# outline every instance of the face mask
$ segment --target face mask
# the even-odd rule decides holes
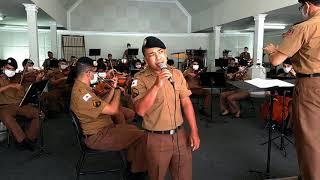
[[[141,65],[136,65],[136,68],[139,69],[141,68]]]
[[[289,73],[292,69],[292,67],[286,67],[288,68],[284,68],[284,72],[287,73]]]
[[[309,13],[309,8],[310,8],[309,4],[305,4],[302,9],[301,12],[304,19],[308,19],[309,18],[308,11]],[[304,6],[307,6],[307,8],[306,12],[304,12]]]
[[[90,80],[90,84],[96,84],[98,81],[98,74],[96,73],[94,73],[93,79]]]
[[[34,68],[32,67],[27,67],[27,71],[33,71]]]
[[[63,70],[67,68],[69,66],[65,65],[61,65],[60,68]]]
[[[12,70],[5,69],[4,72],[7,77],[9,77],[9,78],[14,76],[15,75],[15,71],[10,71]]]
[[[241,71],[242,71],[246,68],[244,66],[240,66],[239,69]]]
[[[102,78],[106,78],[106,72],[100,72],[99,71],[98,76]]]
[[[121,61],[124,65],[127,61],[127,59],[122,59]]]
[[[196,70],[200,69],[199,68],[199,65],[193,65],[193,69]]]

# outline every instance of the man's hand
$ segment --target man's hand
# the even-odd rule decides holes
[[[197,75],[196,74],[191,72],[187,74],[193,78]]]
[[[118,85],[118,78],[117,77],[113,77],[111,80],[113,81],[112,86],[114,88],[116,88]]]
[[[22,88],[23,87],[19,84],[17,83],[13,83],[8,85],[9,87],[14,89],[21,90]]]
[[[263,47],[264,52],[268,54],[271,54],[276,52],[278,47],[278,44],[276,47],[274,44],[270,43],[264,48]]]
[[[45,73],[44,72],[40,72],[40,74],[39,72],[36,78],[37,81],[43,80],[43,79],[45,75]]]
[[[158,87],[159,88],[163,86],[163,82],[166,80],[168,80],[168,78],[172,77],[172,73],[171,75],[170,71],[161,71],[157,78],[157,79],[154,85]]]
[[[194,151],[196,150],[199,149],[200,145],[200,139],[198,133],[199,132],[191,132],[190,137],[189,135],[190,144],[193,152]]]

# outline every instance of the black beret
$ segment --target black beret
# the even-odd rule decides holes
[[[287,64],[292,65],[292,63],[290,59],[288,57],[283,63],[283,64]]]
[[[6,60],[6,65],[9,65],[15,68],[16,70],[18,67],[17,61],[13,58],[12,59],[11,57]]]
[[[93,66],[91,67],[97,66],[97,62],[88,57],[80,57],[77,62],[78,63],[80,63],[86,65]]]
[[[25,65],[30,64],[34,65],[34,62],[30,59],[24,59],[24,61],[22,63],[23,66],[27,66]]]
[[[142,51],[144,54],[144,49],[151,48],[159,48],[166,49],[166,47],[164,43],[159,39],[155,37],[151,36],[147,37],[144,40],[142,47]]]

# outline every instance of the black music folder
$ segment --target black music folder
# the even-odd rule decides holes
[[[25,95],[21,101],[19,105],[21,108],[21,106],[29,104],[29,103],[36,104],[39,102],[39,98],[38,95],[41,95],[45,88],[48,82],[48,80],[43,80],[34,83],[30,85]]]
[[[200,73],[200,82],[201,86],[225,86],[226,84],[226,80],[225,75],[224,73],[216,72],[207,72],[203,73]]]

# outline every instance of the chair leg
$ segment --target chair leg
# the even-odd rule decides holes
[[[83,165],[86,153],[85,152],[81,152],[81,154],[80,158],[77,163],[76,168],[76,180],[79,180],[79,175],[80,177],[81,170],[83,167]]]

